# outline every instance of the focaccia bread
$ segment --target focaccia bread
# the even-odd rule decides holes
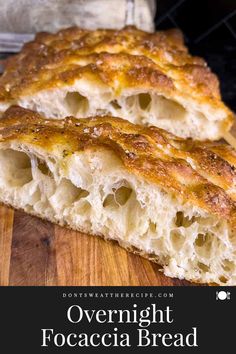
[[[37,113],[17,107],[11,107],[0,121],[0,201],[29,213],[76,230],[110,239],[116,240],[126,249],[139,254],[161,265],[165,275],[197,282],[206,282],[224,285],[236,285],[236,236],[235,179],[236,153],[230,146],[218,143],[202,143],[181,139],[159,128],[134,125],[122,119],[107,116],[78,119],[71,117],[60,120],[46,120]]]
[[[191,56],[184,45],[182,34],[177,30],[162,31],[150,34],[132,27],[127,27],[122,30],[99,30],[91,31],[78,28],[71,28],[62,30],[55,34],[41,33],[36,36],[35,40],[25,45],[21,53],[9,59],[7,63],[5,72],[0,80],[0,111],[4,111],[10,104],[17,104],[27,108],[34,109],[49,118],[62,118],[69,115],[80,117],[86,117],[94,115],[112,115],[127,119],[134,123],[145,125],[154,125],[167,130],[181,137],[191,137],[200,140],[208,139],[216,140],[222,137],[230,129],[233,119],[233,114],[222,102],[217,78],[210,70],[203,59]]]

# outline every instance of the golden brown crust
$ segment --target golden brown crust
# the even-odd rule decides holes
[[[184,45],[182,35],[179,30],[162,31],[154,33],[148,33],[132,27],[127,27],[121,30],[101,30],[91,31],[73,27],[54,34],[44,33],[39,33],[33,41],[26,44],[20,54],[10,58],[7,62],[5,73],[0,80],[0,102],[14,102],[20,97],[30,95],[41,90],[73,84],[76,79],[87,77],[97,83],[106,84],[119,94],[123,89],[133,87],[142,90],[149,89],[160,94],[177,99],[181,97],[191,100],[198,104],[207,104],[214,109],[221,109],[227,119],[222,120],[226,130],[232,123],[232,113],[225,106],[221,100],[218,79],[210,70],[203,59],[190,55]]]
[[[113,150],[121,160],[128,171],[148,181],[159,185],[164,189],[205,210],[228,220],[235,228],[236,204],[235,206],[236,194],[231,190],[235,187],[236,174],[235,170],[236,162],[235,150],[224,144],[201,143],[182,139],[154,126],[150,128],[134,125],[120,118],[108,117],[92,117],[88,119],[77,119],[69,116],[63,120],[46,120],[37,113],[19,107],[13,106],[6,111],[0,122],[0,142],[8,142],[15,141],[22,144],[26,143],[36,147],[43,148],[48,153],[56,154],[63,159],[77,151],[82,151],[88,149],[94,149],[107,148]]]

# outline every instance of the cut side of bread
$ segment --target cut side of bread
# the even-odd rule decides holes
[[[236,237],[235,178],[236,154],[228,145],[209,143],[205,144],[181,139],[155,127],[145,128],[114,117],[96,117],[85,119],[77,119],[70,117],[63,120],[46,120],[37,113],[17,107],[12,107],[4,115],[0,122],[0,201],[13,207],[22,209],[28,213],[83,232],[118,241],[121,246],[132,252],[137,252],[162,266],[165,275],[202,283],[214,283],[222,285],[236,285]]]
[[[203,59],[191,56],[184,45],[182,34],[177,30],[162,31],[150,34],[132,27],[127,27],[121,30],[100,30],[92,31],[75,28],[60,31],[55,34],[38,34],[33,42],[26,44],[20,53],[8,60],[5,71],[0,80],[0,113],[12,104],[17,104],[23,107],[36,110],[46,117],[59,119],[72,115],[80,118],[96,115],[112,115],[127,119],[131,122],[137,124],[158,126],[184,138],[190,137],[200,140],[210,139],[215,140],[222,138],[232,125],[233,121],[233,114],[223,103],[220,96],[218,79],[210,70]]]

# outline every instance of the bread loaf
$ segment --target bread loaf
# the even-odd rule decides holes
[[[21,53],[9,59],[6,69],[0,80],[0,112],[5,110],[10,104],[17,104],[27,108],[36,110],[46,117],[60,119],[66,116],[71,115],[81,118],[96,115],[107,115],[118,116],[137,124],[158,126],[184,138],[190,137],[200,140],[216,140],[222,137],[231,127],[233,120],[233,114],[223,103],[220,96],[218,79],[210,70],[203,59],[191,56],[184,45],[182,34],[177,30],[162,31],[154,33],[148,33],[132,27],[127,27],[121,30],[100,30],[92,31],[75,28],[60,31],[56,34],[38,34],[33,42],[26,44]]]
[[[60,120],[46,120],[37,113],[17,107],[11,107],[0,121],[0,201],[31,214],[72,229],[118,241],[121,246],[133,252],[138,253],[161,265],[166,275],[196,282],[229,285],[236,285],[236,235],[235,180],[236,152],[228,145],[212,143],[200,143],[182,139],[155,127],[148,128],[132,124],[125,120],[108,116],[77,119],[70,117]]]

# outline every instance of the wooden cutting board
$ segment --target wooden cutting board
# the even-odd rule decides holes
[[[0,206],[0,285],[71,285],[75,286],[82,285],[132,285],[136,286],[153,285],[193,285],[188,282],[166,277],[159,271],[157,265],[136,255],[128,253],[114,242],[104,240],[100,238],[65,229],[19,211],[15,211],[5,206]]]

